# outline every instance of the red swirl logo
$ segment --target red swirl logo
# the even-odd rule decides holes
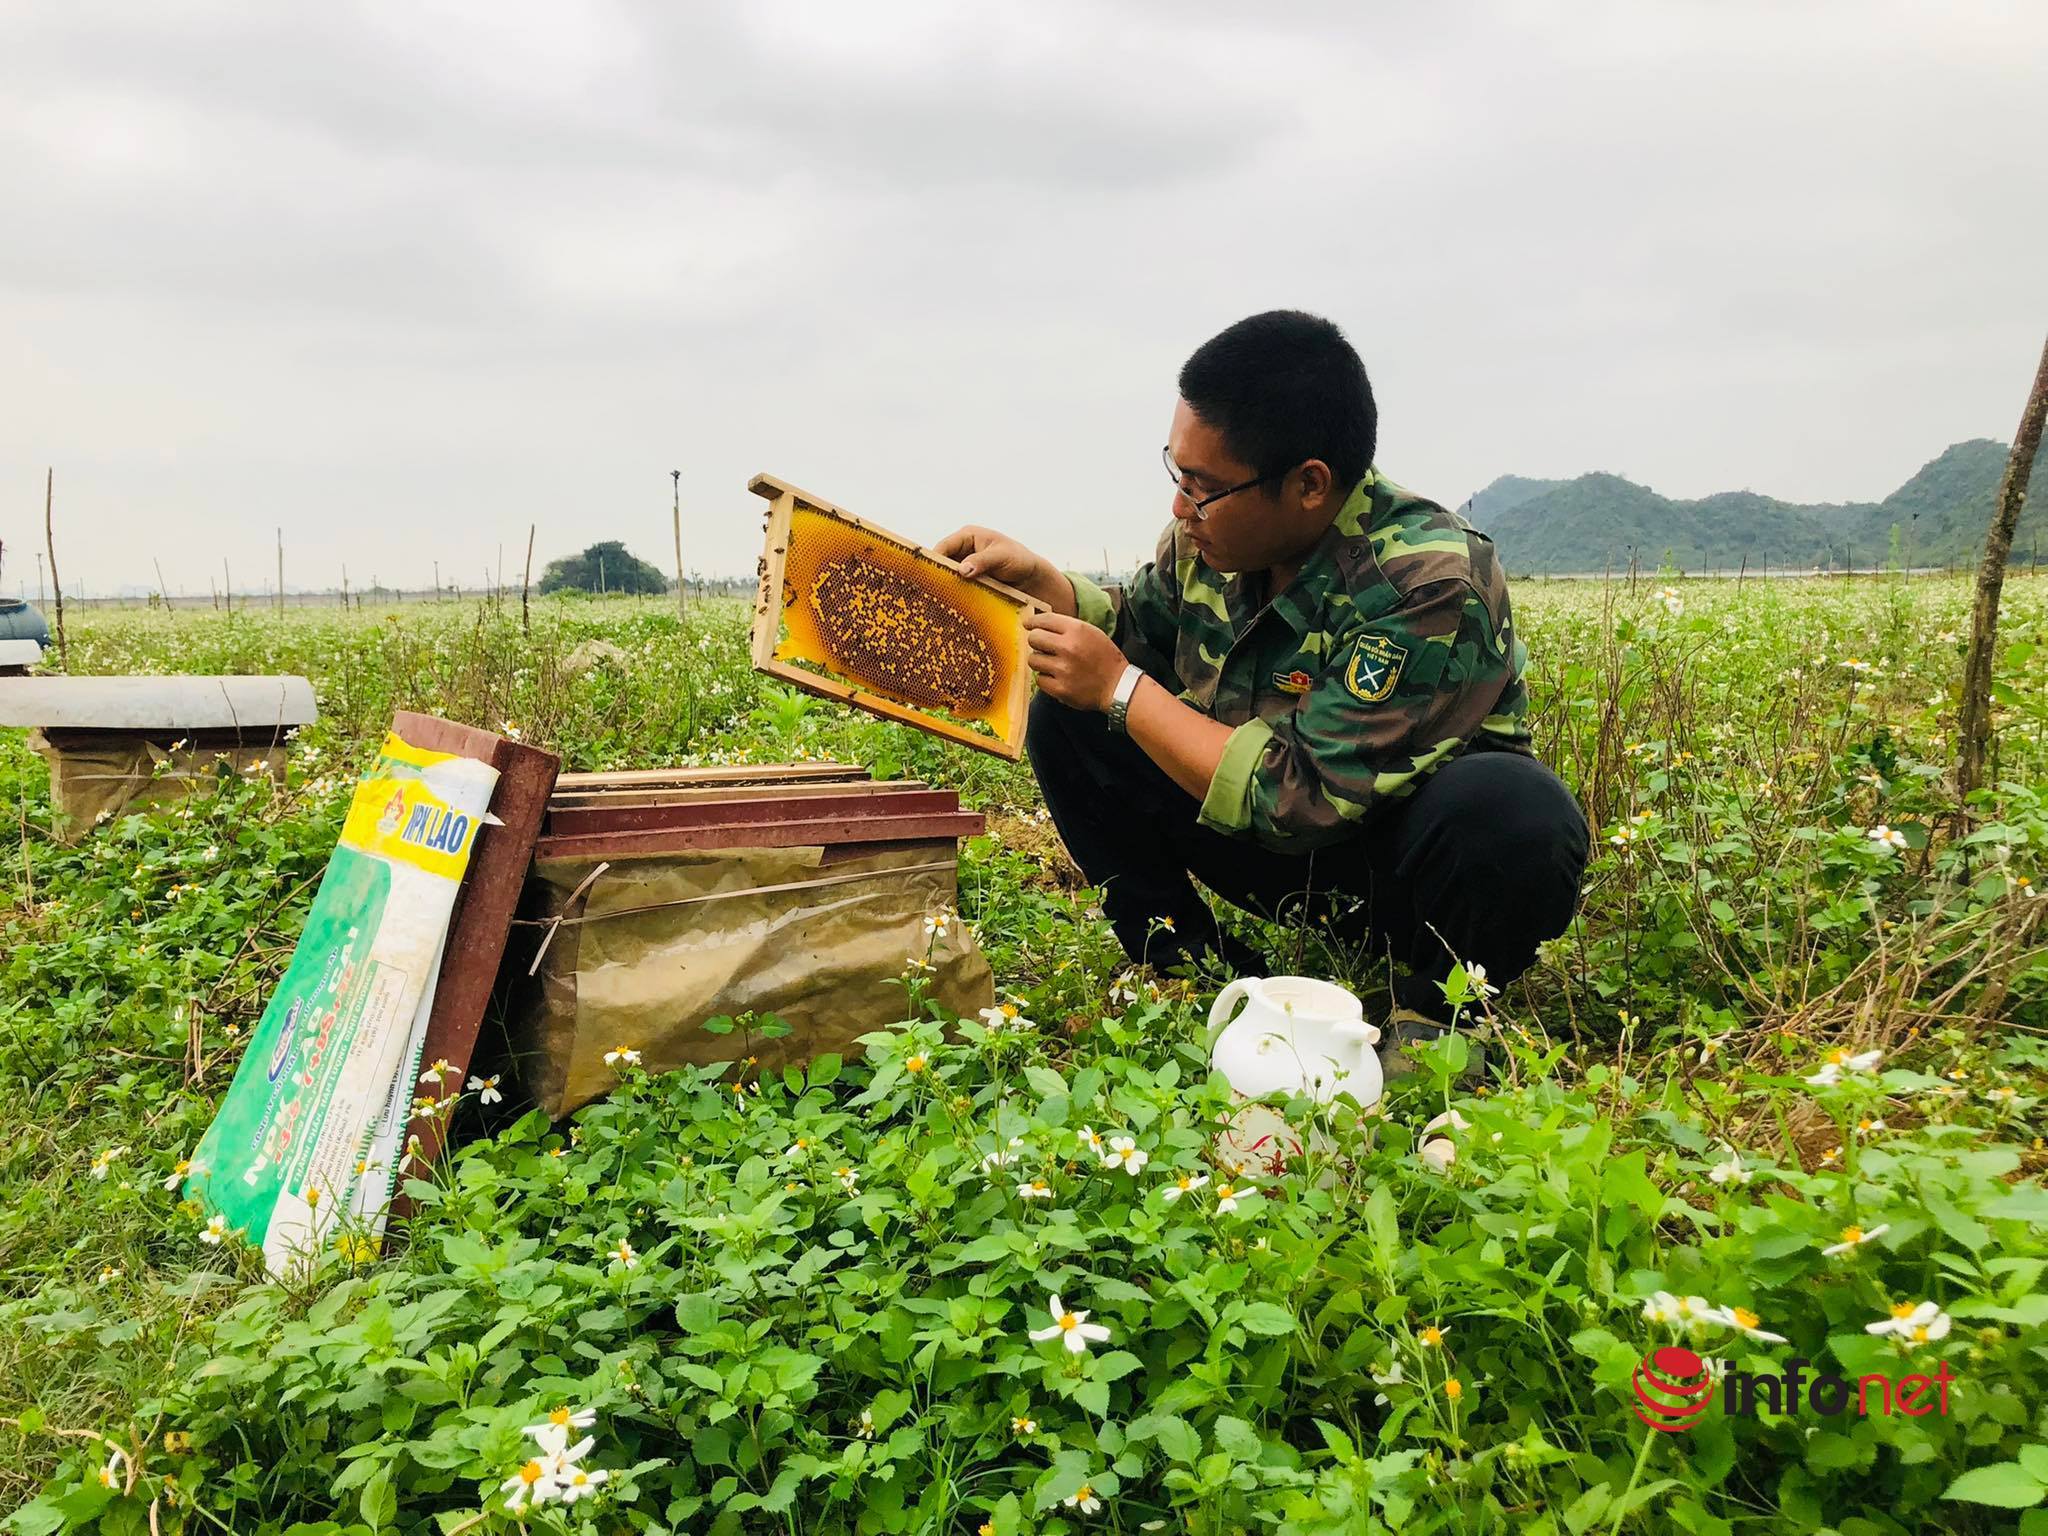
[[[1691,1428],[1705,1415],[1714,1388],[1703,1359],[1690,1349],[1675,1345],[1661,1348],[1638,1363],[1632,1376],[1632,1385],[1637,1402],[1632,1408],[1639,1420],[1652,1430],[1674,1433]]]

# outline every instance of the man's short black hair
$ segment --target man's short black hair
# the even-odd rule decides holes
[[[1184,364],[1177,379],[1180,395],[1203,421],[1219,431],[1232,452],[1261,475],[1277,475],[1313,458],[1328,464],[1341,491],[1348,491],[1372,464],[1376,447],[1377,411],[1367,373],[1360,357],[1334,322],[1297,310],[1274,310],[1242,319],[1201,345]]]

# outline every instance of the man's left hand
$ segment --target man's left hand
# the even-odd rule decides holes
[[[1028,660],[1042,692],[1070,707],[1107,712],[1116,685],[1129,661],[1113,640],[1099,628],[1079,618],[1053,613],[1037,613],[1026,617]]]

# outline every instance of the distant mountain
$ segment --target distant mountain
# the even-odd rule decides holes
[[[1725,492],[1694,500],[1673,500],[1619,476],[1592,472],[1564,482],[1505,475],[1472,497],[1467,517],[1495,540],[1511,573],[1584,572],[1627,568],[1632,553],[1641,568],[1653,570],[1667,561],[1683,571],[1765,565],[1872,568],[1886,563],[1893,528],[1899,531],[1902,555],[1916,565],[1975,562],[2010,450],[1994,440],[1978,439],[1951,446],[1880,503],[1794,504],[1746,491]],[[2048,454],[2035,465],[2015,547],[2015,560],[2028,560],[2036,533],[2048,532]]]

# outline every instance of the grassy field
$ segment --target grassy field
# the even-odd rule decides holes
[[[1328,1144],[1298,1174],[1245,1187],[1210,1152],[1225,1093],[1207,1077],[1199,1024],[1214,980],[1131,975],[1045,822],[1028,771],[766,685],[748,670],[741,604],[547,600],[532,620],[476,602],[284,613],[89,612],[69,625],[76,672],[298,671],[314,678],[323,718],[298,739],[288,780],[239,779],[173,813],[115,820],[70,849],[50,837],[46,773],[19,733],[0,732],[0,796],[17,814],[0,860],[0,1498],[25,1536],[96,1525],[113,1532],[566,1529],[714,1532],[1411,1531],[2048,1531],[2048,1194],[2041,1189],[2048,861],[2048,588],[2022,578],[2008,588],[1993,784],[1963,816],[1946,782],[1969,593],[1959,580],[1517,585],[1540,750],[1581,797],[1598,832],[1580,921],[1502,996],[1474,998],[1510,1046],[1487,1091],[1454,1090],[1455,1047],[1370,1117],[1295,1103]],[[343,1253],[305,1285],[274,1286],[164,1186],[203,1130],[296,935],[350,790],[395,708],[426,708],[559,748],[572,768],[831,758],[956,786],[991,826],[964,854],[961,906],[1027,1028],[947,1027],[907,972],[904,1021],[856,1061],[760,1079],[732,1067],[639,1078],[568,1125],[466,1103],[463,1146],[383,1257]],[[1650,1434],[1630,1411],[1636,1362],[1674,1341],[1734,1370],[1777,1370],[1795,1355],[1847,1376],[1953,1373],[1945,1412],[1712,1414],[1684,1435]],[[591,1496],[507,1509],[549,1411],[589,1412]],[[1385,1006],[1372,968],[1301,933],[1246,935]],[[1109,1332],[1079,1353],[1036,1340],[1055,1293]],[[1424,1123],[1450,1108],[1455,1162],[1419,1155]],[[1131,1136],[1145,1166],[1106,1165],[1092,1138]],[[568,658],[594,638],[622,653],[580,670]]]

